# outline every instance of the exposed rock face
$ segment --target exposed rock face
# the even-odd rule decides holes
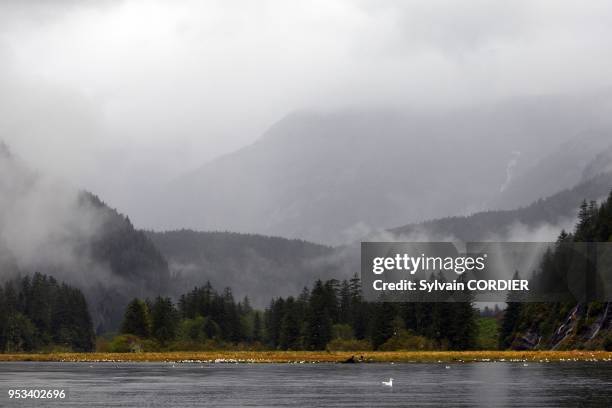
[[[597,303],[586,304],[578,303],[568,312],[566,316],[554,329],[552,335],[545,336],[538,330],[539,322],[534,322],[529,329],[522,333],[517,334],[512,344],[512,349],[519,350],[548,349],[557,350],[583,348],[603,348],[605,343],[612,335],[612,309],[611,302],[601,304]]]
[[[604,312],[601,316],[599,316],[591,327],[590,335],[588,336],[589,340],[593,340],[603,331],[610,330],[612,327],[612,308],[610,307],[611,303],[607,302],[605,307]]]
[[[576,330],[578,324],[579,318],[584,313],[585,305],[583,304],[577,304],[572,310],[569,314],[565,320],[556,330],[549,342],[552,346],[552,349],[556,349],[560,347],[566,339],[573,335]]]

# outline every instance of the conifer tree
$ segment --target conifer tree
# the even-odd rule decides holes
[[[266,314],[265,318],[266,322],[266,327],[267,341],[269,345],[273,348],[277,348],[280,343],[280,335],[282,322],[284,311],[284,300],[281,298],[271,300],[270,307],[266,310]]]
[[[285,303],[284,314],[282,319],[279,340],[280,348],[286,350],[297,350],[301,348],[300,334],[300,322],[296,303],[293,297],[288,297]]]
[[[127,306],[121,328],[121,333],[128,334],[132,334],[142,338],[148,338],[151,333],[151,324],[147,305],[142,300],[135,298]]]
[[[516,295],[510,293],[508,296],[507,305],[501,325],[498,337],[498,347],[503,350],[507,349],[511,346],[520,317],[522,309],[522,303],[517,302]],[[518,271],[516,271],[512,279],[520,279]]]
[[[260,314],[257,310],[254,313],[253,327],[253,331],[252,338],[254,342],[260,342],[262,339],[262,327]]]
[[[306,317],[306,326],[305,341],[307,349],[317,350],[321,350],[325,348],[327,344],[331,339],[332,335],[332,320],[328,309],[330,300],[329,295],[329,286],[325,287],[321,280],[317,280],[312,290]]]
[[[392,303],[388,302],[381,302],[374,305],[374,311],[371,339],[372,345],[376,350],[390,338],[392,337],[394,333],[393,322],[395,314],[395,309]]]
[[[339,294],[339,323],[346,324],[350,324],[352,320],[351,309],[351,295],[350,288],[349,284],[347,280],[343,280],[340,287]]]
[[[151,309],[151,328],[153,337],[163,345],[175,338],[177,326],[177,312],[173,305],[171,300],[168,298],[157,297]]]

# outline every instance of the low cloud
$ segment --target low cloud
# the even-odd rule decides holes
[[[573,94],[610,87],[609,73],[612,66],[609,38],[612,32],[612,7],[608,1],[571,2],[521,1],[501,4],[477,0],[464,5],[453,1],[381,1],[339,0],[298,3],[274,0],[262,3],[239,1],[212,2],[155,0],[151,1],[8,1],[0,3],[0,133],[29,163],[91,189],[134,217],[148,205],[142,192],[216,157],[252,142],[286,114],[300,109],[335,110],[353,106],[360,109],[441,110],[458,106],[495,103],[503,99],[542,94]]]

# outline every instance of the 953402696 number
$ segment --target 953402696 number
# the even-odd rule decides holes
[[[65,390],[61,389],[8,389],[8,395],[9,399],[65,399],[67,395],[66,394]]]

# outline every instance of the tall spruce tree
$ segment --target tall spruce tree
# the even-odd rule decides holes
[[[329,289],[330,285],[324,285],[321,280],[317,280],[312,290],[306,316],[306,323],[305,344],[308,349],[317,350],[323,350],[332,337],[332,320],[329,309],[330,303]]]
[[[153,304],[151,311],[151,328],[153,337],[163,345],[174,339],[176,335],[177,325],[177,317],[178,313],[174,307],[170,298],[164,297],[157,297]]]
[[[132,334],[142,338],[148,338],[151,334],[151,325],[148,307],[142,300],[135,298],[127,306],[121,328],[121,333],[128,334]]]
[[[518,302],[517,295],[510,292],[507,298],[507,302],[498,336],[498,347],[503,350],[509,348],[513,341],[518,323],[519,323],[522,310],[522,303]],[[512,279],[521,279],[517,270]]]
[[[257,311],[254,312],[253,323],[253,328],[252,339],[254,342],[258,342],[262,341],[262,326],[260,313]]]
[[[297,350],[302,347],[301,342],[300,321],[298,308],[296,302],[293,297],[288,297],[285,303],[284,314],[282,319],[279,339],[280,347],[285,350]]]
[[[394,304],[390,302],[381,302],[374,305],[374,315],[372,321],[371,341],[374,348],[377,349],[393,336],[394,330],[393,322],[396,312]]]

